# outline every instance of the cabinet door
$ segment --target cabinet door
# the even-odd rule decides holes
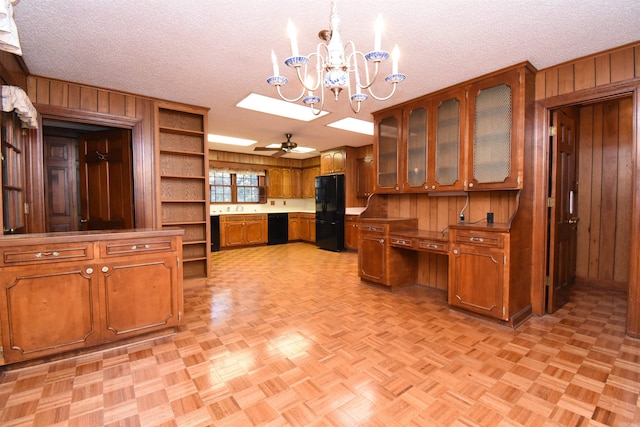
[[[223,247],[240,246],[245,244],[245,235],[243,221],[232,220],[228,221],[221,222],[221,246]]]
[[[283,198],[293,198],[292,177],[292,173],[291,169],[284,168],[281,170],[282,178],[282,194],[281,192]]]
[[[347,249],[358,250],[358,220],[357,216],[347,216],[345,219],[345,237],[344,244]]]
[[[386,253],[385,248],[385,240],[383,237],[364,234],[361,237],[358,249],[358,254],[359,276],[363,279],[382,284],[385,284]]]
[[[373,188],[372,182],[373,180],[373,159],[369,158],[361,158],[356,160],[356,197],[361,198],[365,198],[372,194]]]
[[[431,187],[432,190],[446,191],[463,190],[464,186],[463,174],[464,156],[463,143],[464,139],[465,123],[463,112],[465,111],[465,90],[457,89],[440,94],[433,98],[434,113],[433,117],[434,121],[432,142],[434,141],[431,147],[434,164],[432,170],[434,174]]]
[[[299,236],[300,240],[308,242],[309,240],[310,242],[310,220],[308,217],[304,216],[301,215],[299,221]]]
[[[302,179],[303,183],[302,198],[315,198],[315,177],[320,175],[320,167],[313,167],[311,168],[307,168],[303,170],[303,177]]]
[[[283,198],[283,169],[279,168],[272,168],[268,170],[268,181],[267,190],[269,198]]]
[[[264,221],[257,219],[253,219],[245,222],[244,221],[245,240],[245,244],[260,244],[266,242],[266,234],[264,231]]]
[[[519,108],[519,72],[516,70],[478,82],[471,87],[469,99],[469,168],[467,172],[469,181],[468,185],[469,189],[514,189],[521,188],[519,164],[520,147],[516,112]]]
[[[0,314],[5,362],[10,363],[44,356],[100,343],[98,280],[98,273],[93,265],[70,266],[53,268],[42,265],[30,270],[26,269],[21,272],[5,272],[0,275],[0,308]]]
[[[472,245],[458,245],[453,247],[449,259],[449,272],[448,301],[450,305],[457,306],[478,313],[500,319],[507,320],[506,312],[503,301],[506,267],[504,261],[504,251],[491,248],[485,248]]]
[[[176,257],[168,257],[163,259],[133,259],[126,261],[101,265],[98,273],[102,278],[100,288],[100,292],[103,314],[102,322],[104,330],[103,335],[103,341],[110,341],[147,332],[165,327],[178,325],[181,314],[178,274],[180,274]]]
[[[377,143],[374,146],[374,157],[376,160],[375,170],[376,168],[375,187],[376,192],[385,193],[395,193],[400,191],[399,178],[399,160],[398,143],[400,140],[400,109],[394,113],[380,118],[376,120],[377,125],[375,129]]]
[[[342,149],[338,149],[336,150],[328,151],[321,154],[321,174],[344,173],[346,169],[346,151]]]
[[[407,106],[404,113],[403,122],[403,126],[406,130],[403,143],[404,147],[403,160],[404,158],[403,191],[423,191],[429,189],[428,180],[428,166],[429,162],[428,141],[428,117],[427,100],[422,102]]]
[[[289,214],[288,227],[288,241],[296,241],[301,239],[301,228],[300,226],[301,220],[297,214]]]

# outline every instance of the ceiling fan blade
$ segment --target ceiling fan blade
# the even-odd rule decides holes
[[[279,151],[273,154],[272,153],[272,157],[276,157],[277,158],[282,156],[288,153],[284,150],[279,150]]]
[[[254,151],[272,151],[281,150],[281,148],[276,148],[260,147],[256,147],[255,146]]]

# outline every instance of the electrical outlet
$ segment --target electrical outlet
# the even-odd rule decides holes
[[[492,212],[487,212],[487,218],[486,216],[487,223],[492,224],[494,223],[494,213]]]
[[[283,206],[286,206],[286,200],[283,200]]]

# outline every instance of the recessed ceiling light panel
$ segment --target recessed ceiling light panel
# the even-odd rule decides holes
[[[374,133],[374,126],[372,122],[362,120],[349,117],[327,124],[327,126],[336,128],[352,132],[359,133],[372,136]]]
[[[269,114],[276,115],[292,119],[303,121],[311,121],[328,114],[325,110],[318,115],[314,115],[310,107],[292,103],[269,97],[252,93],[235,105],[242,108]]]

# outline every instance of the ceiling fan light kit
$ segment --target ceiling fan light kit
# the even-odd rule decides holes
[[[297,148],[298,144],[291,141],[292,134],[288,133],[285,136],[287,140],[281,143],[279,148],[263,147],[255,147],[253,151],[277,151],[271,157],[280,157],[288,153]]]
[[[272,49],[271,56],[274,75],[268,78],[266,82],[275,87],[280,98],[289,102],[296,102],[300,100],[311,107],[314,114],[320,114],[324,108],[324,88],[332,92],[334,100],[338,101],[341,91],[346,89],[352,111],[358,114],[362,102],[366,101],[370,94],[375,100],[383,101],[392,97],[398,84],[406,79],[405,75],[398,72],[399,48],[395,45],[392,55],[392,73],[383,79],[392,85],[391,92],[386,96],[377,96],[371,88],[378,76],[380,64],[389,58],[389,53],[381,50],[382,18],[378,15],[375,30],[374,50],[365,54],[357,50],[354,43],[350,41],[343,44],[339,29],[340,19],[336,12],[335,2],[332,2],[330,20],[332,30],[321,30],[318,35],[323,42],[318,43],[316,51],[306,56],[301,56],[298,51],[296,28],[289,19],[288,30],[291,43],[292,55],[285,60],[284,64],[295,70],[297,78],[302,87],[300,94],[294,98],[286,98],[280,88],[288,83],[288,79],[280,74],[276,53]],[[316,72],[308,71],[308,65],[315,56]],[[362,91],[367,90],[369,95]],[[319,95],[314,94],[317,90]]]

